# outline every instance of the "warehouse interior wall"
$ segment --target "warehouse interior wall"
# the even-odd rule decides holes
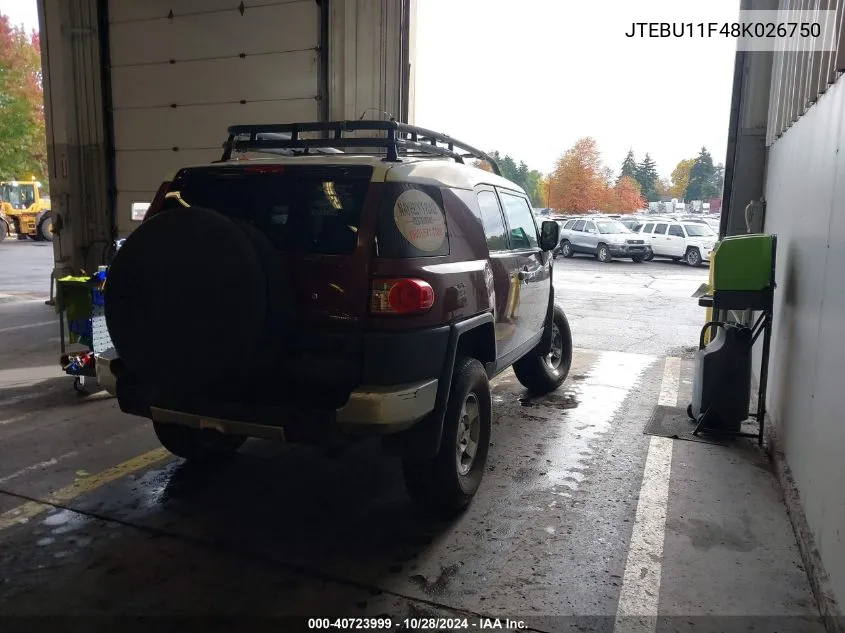
[[[94,270],[105,261],[115,238],[128,236],[139,224],[159,185],[181,167],[219,159],[229,125],[388,117],[413,122],[416,0],[290,0],[285,2],[212,0],[38,0],[42,48],[49,171],[54,214],[56,276]]]

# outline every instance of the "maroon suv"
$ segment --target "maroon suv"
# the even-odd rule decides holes
[[[478,489],[485,467],[491,431],[490,379],[512,366],[520,382],[536,394],[557,389],[567,376],[573,350],[566,316],[554,302],[551,250],[557,245],[558,223],[546,220],[538,230],[526,192],[501,176],[490,157],[449,137],[395,122],[350,122],[232,127],[221,161],[182,169],[161,187],[142,224],[128,237],[110,265],[105,292],[106,320],[118,357],[110,363],[121,411],[151,419],[160,442],[175,455],[194,460],[217,460],[233,454],[248,436],[329,445],[356,437],[380,435],[387,450],[402,457],[408,493],[434,510],[453,512],[464,508]],[[464,163],[467,158],[490,161],[495,174]]]

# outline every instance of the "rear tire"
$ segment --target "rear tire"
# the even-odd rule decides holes
[[[550,353],[541,353],[537,351],[532,351],[515,363],[513,368],[519,382],[531,392],[540,395],[555,391],[565,380],[571,367],[572,355],[572,342],[570,326],[563,310],[556,304],[553,314],[552,348]]]
[[[561,255],[566,258],[572,258],[574,254],[574,251],[571,244],[568,240],[564,240],[561,244]]]
[[[192,428],[174,424],[153,422],[156,435],[163,447],[175,455],[190,461],[207,463],[224,461],[233,456],[245,441],[246,437],[241,436],[225,435],[213,430]]]
[[[0,243],[7,238],[9,233],[9,228],[7,224],[4,220],[0,220]]]
[[[654,255],[653,252],[649,252],[643,257],[643,261],[649,262],[653,260],[654,259]]]
[[[641,263],[645,260],[645,255],[638,255],[632,257],[632,261],[635,263]]]
[[[599,244],[597,252],[597,258],[599,262],[606,263],[611,263],[613,259],[608,246],[605,244]]]
[[[442,438],[438,452],[433,458],[423,461],[407,459],[403,462],[403,471],[406,488],[410,497],[435,515],[445,518],[452,518],[465,509],[479,488],[486,465],[492,426],[492,403],[488,376],[482,364],[474,358],[461,358],[455,365],[449,398],[444,418]]]

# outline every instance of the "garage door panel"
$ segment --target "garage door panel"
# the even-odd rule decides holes
[[[180,19],[151,20],[113,24],[110,28],[110,54],[113,67],[138,64],[167,63],[172,59],[185,60],[215,59],[296,50],[314,49],[319,43],[319,9],[315,1],[295,3],[255,8],[242,15],[236,11],[206,13]]]
[[[183,18],[211,12],[222,12],[240,17],[238,7],[239,3],[232,0],[202,0],[201,4],[194,0],[109,0],[109,22],[119,22],[145,20],[151,20],[157,18],[166,19],[172,9],[175,19]],[[316,4],[311,0],[244,0],[245,16],[251,9],[269,5],[294,4]]]
[[[137,202],[150,204],[155,194],[155,190],[146,192],[126,192],[118,193],[116,200],[116,220],[118,233],[120,237],[124,237],[136,228],[140,222],[132,220],[132,205]]]
[[[156,190],[163,180],[171,176],[180,168],[194,165],[207,163],[221,158],[222,148],[216,148],[175,151],[117,151],[115,155],[115,164],[117,180],[120,193]]]
[[[112,69],[113,104],[115,109],[169,106],[173,104],[186,105],[235,103],[241,100],[260,101],[306,98],[316,98],[319,92],[318,69],[318,55],[316,50],[231,59],[211,60],[163,65],[121,67]],[[206,77],[203,81],[187,81],[194,77]]]
[[[119,110],[113,114],[116,150],[139,149],[151,149],[170,150],[174,147],[185,149],[210,147],[224,142],[227,128],[232,125],[255,123],[268,123],[319,120],[319,105],[315,99],[278,102],[274,101],[192,107]]]

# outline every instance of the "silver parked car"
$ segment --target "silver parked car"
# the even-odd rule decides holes
[[[615,258],[629,258],[635,262],[641,262],[651,255],[650,249],[642,235],[634,233],[617,220],[600,216],[581,219],[570,219],[562,226],[559,248],[560,254],[568,258],[577,253],[594,255],[600,262],[609,263]]]

